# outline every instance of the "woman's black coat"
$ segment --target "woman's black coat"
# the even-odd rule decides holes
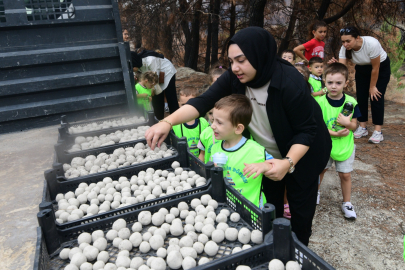
[[[268,91],[268,98],[266,102],[266,109],[271,128],[281,155],[285,157],[293,144],[302,144],[310,147],[308,151],[298,163],[294,172],[292,175],[297,183],[304,189],[310,184],[308,179],[316,179],[326,166],[331,152],[332,144],[330,136],[322,116],[322,112],[318,104],[311,95],[307,85],[302,76],[294,67],[281,61],[276,61],[276,66],[274,70]],[[215,103],[223,97],[233,94],[241,94],[245,95],[246,88],[233,73],[228,70],[202,95],[187,102],[197,109],[202,117],[211,109],[213,108]]]

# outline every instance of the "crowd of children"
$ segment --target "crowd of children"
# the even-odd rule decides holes
[[[222,167],[224,172],[224,178],[247,199],[260,208],[267,202],[262,190],[262,180],[263,174],[272,168],[271,162],[266,162],[273,158],[262,146],[250,138],[245,138],[242,134],[252,120],[252,103],[245,95],[233,94],[218,101],[212,110],[208,112],[205,119],[201,117],[184,124],[173,126],[173,132],[179,137],[186,137],[190,152],[196,156],[204,163],[212,162],[217,166]],[[351,173],[353,167],[355,148],[353,132],[357,127],[357,119],[360,115],[356,100],[343,92],[348,82],[348,70],[345,65],[338,63],[329,64],[324,70],[324,41],[327,29],[326,24],[322,22],[315,22],[310,28],[310,40],[292,50],[287,50],[282,53],[282,58],[295,66],[308,84],[308,88],[322,110],[324,120],[330,134],[332,142],[332,149],[329,162],[319,178],[319,187],[325,172],[331,167],[333,162],[340,177],[343,200],[341,207],[346,219],[356,219],[356,214],[351,203]],[[142,77],[136,88],[136,95],[145,108],[153,93],[150,89],[158,82],[154,75],[147,72]],[[178,90],[178,101],[181,108],[188,100],[199,95],[198,90],[189,88]],[[222,66],[216,66],[209,72],[211,85],[228,69]],[[291,218],[286,194],[285,193],[284,217]],[[352,110],[343,113],[349,103]],[[295,63],[297,54],[303,62]],[[318,195],[317,204],[319,204],[320,193],[318,188]]]

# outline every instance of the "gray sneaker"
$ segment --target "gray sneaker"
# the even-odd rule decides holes
[[[372,143],[376,144],[379,143],[384,140],[382,132],[380,132],[374,131],[371,137],[369,138],[369,142]]]
[[[357,216],[356,215],[353,205],[349,202],[343,202],[341,207],[342,211],[344,214],[344,216],[346,219],[355,220]]]
[[[368,136],[368,132],[367,128],[363,128],[360,126],[354,131],[353,135],[354,133],[354,138],[358,138],[356,139],[366,136]]]

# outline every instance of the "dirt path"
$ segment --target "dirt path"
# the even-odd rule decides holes
[[[356,140],[356,156],[354,172],[352,174],[352,201],[358,217],[356,221],[352,222],[344,219],[340,209],[341,197],[340,180],[334,168],[327,173],[321,187],[321,202],[317,209],[313,225],[313,234],[311,238],[309,247],[337,269],[405,269],[405,263],[403,257],[404,237],[400,225],[405,219],[405,131],[405,105],[386,101],[386,109],[385,124],[383,128],[384,142],[378,145],[368,143],[368,137]]]

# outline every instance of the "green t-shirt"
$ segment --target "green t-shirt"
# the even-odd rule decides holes
[[[149,97],[151,97],[152,90],[150,89],[148,89],[142,86],[141,84],[137,83],[135,87],[135,91],[134,95],[141,94],[146,94],[149,96],[142,98],[137,97],[138,103],[139,105],[144,107],[144,109],[148,111],[152,110],[151,102],[149,101]]]
[[[211,155],[211,161],[214,162],[216,153],[224,153],[227,157],[226,164],[223,166],[224,170],[224,178],[239,192],[247,199],[258,207],[262,209],[266,201],[265,195],[262,192],[262,182],[263,174],[254,179],[253,175],[248,178],[242,174],[245,167],[244,163],[260,163],[266,161],[266,155],[265,148],[254,141],[250,140],[246,140],[246,142],[236,150],[229,151],[223,148],[223,141],[212,146]]]
[[[180,138],[184,136],[185,138],[186,136],[188,144],[191,153],[198,157],[199,155],[199,150],[197,146],[198,143],[200,139],[200,135],[209,125],[207,121],[203,118],[201,117],[195,120],[198,122],[193,125],[189,126],[184,124],[173,126],[173,130],[176,136]]]
[[[308,81],[311,85],[313,89],[314,93],[317,92],[321,91],[322,87],[322,81],[317,79],[312,76],[310,76],[308,80]],[[315,96],[313,97],[317,100],[320,96]]]
[[[337,118],[342,111],[343,107],[346,102],[350,102],[353,104],[353,108],[355,108],[357,104],[356,100],[350,96],[344,94],[345,99],[341,107],[332,107],[327,99],[326,95],[320,97],[317,100],[322,110],[323,118],[328,129],[334,131],[340,130],[336,127],[336,122]],[[345,137],[339,137],[331,136],[332,142],[332,147],[331,156],[334,160],[339,161],[343,161],[348,159],[352,155],[354,148],[354,138],[353,131],[350,131],[349,135]]]
[[[200,142],[204,148],[205,153],[205,157],[204,161],[206,164],[209,160],[210,162],[211,152],[212,146],[216,143],[222,141],[215,139],[215,138],[213,129],[209,126],[201,133],[200,138]]]

